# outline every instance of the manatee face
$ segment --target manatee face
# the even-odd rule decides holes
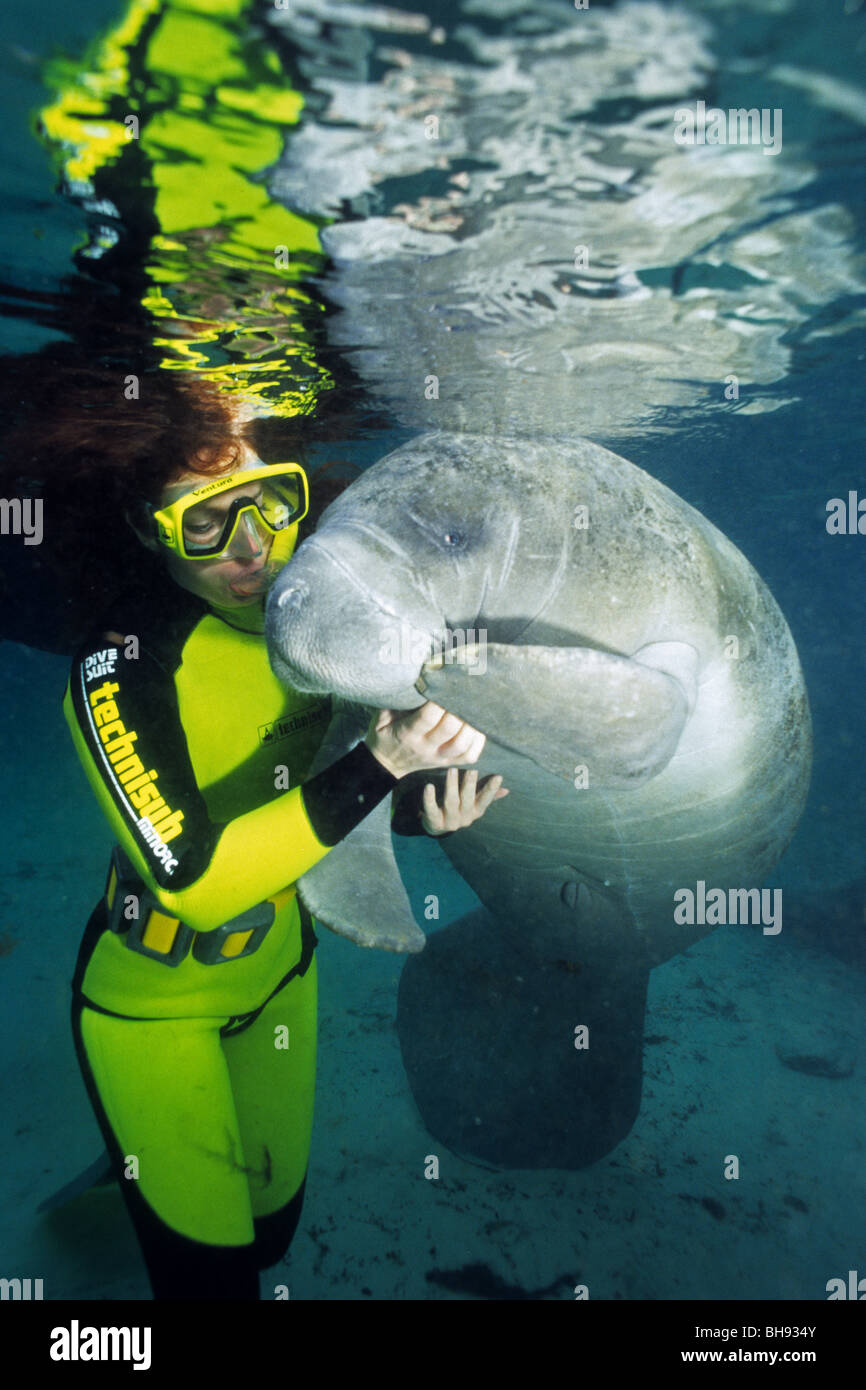
[[[267,637],[276,675],[297,689],[342,694],[358,702],[406,709],[424,702],[414,686],[425,660],[454,640],[448,634],[471,634],[498,584],[503,561],[513,552],[520,527],[519,508],[501,490],[491,493],[487,468],[468,443],[428,435],[418,446],[380,461],[327,509],[314,536],[303,543],[274,586],[268,602]]]

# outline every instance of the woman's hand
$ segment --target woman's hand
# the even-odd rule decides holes
[[[484,735],[434,702],[428,701],[418,709],[409,711],[380,710],[372,719],[364,741],[379,762],[396,778],[401,778],[409,773],[430,768],[444,768],[478,762],[487,739]]]
[[[477,770],[471,769],[459,775],[456,767],[448,767],[441,808],[437,801],[435,784],[429,783],[425,784],[423,796],[422,826],[431,837],[447,833],[469,826],[483,815],[494,800],[508,795],[509,791],[502,786],[503,778],[498,774],[486,778],[479,789]]]

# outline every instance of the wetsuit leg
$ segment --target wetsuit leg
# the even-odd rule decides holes
[[[256,1235],[254,1254],[257,1270],[263,1271],[278,1263],[287,1253],[296,1232],[300,1219],[303,1203],[306,1179],[304,1179],[294,1196],[285,1206],[274,1213],[254,1219]]]
[[[156,1299],[257,1299],[259,1295],[250,1192],[230,1078],[218,1032],[227,1019],[129,1020],[98,1012],[76,1000],[73,1005],[73,1030],[83,1076],[141,1246]],[[123,1176],[130,1155],[138,1158],[138,1179]]]
[[[254,1220],[256,1261],[261,1270],[278,1262],[287,1251],[300,1217],[312,1128],[316,1061],[316,963],[314,957],[304,975],[293,978],[247,1023],[223,1030],[223,1044],[234,1096],[239,1128],[247,1165],[251,1205]]]

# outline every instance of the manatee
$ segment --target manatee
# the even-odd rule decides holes
[[[433,432],[413,439],[371,467],[335,501],[280,575],[267,603],[267,642],[276,674],[301,691],[334,693],[337,712],[315,766],[325,766],[362,738],[371,708],[409,709],[431,698],[487,734],[478,774],[502,773],[509,791],[477,823],[438,842],[484,907],[426,938],[414,918],[394,857],[387,800],[300,882],[300,893],[319,921],[359,943],[407,953],[399,988],[397,1026],[411,1090],[431,1135],[456,1152],[500,1167],[583,1167],[609,1152],[630,1131],[640,1105],[644,1012],[649,972],[714,928],[678,920],[677,890],[758,888],[765,883],[792,837],[805,801],[811,766],[810,712],[795,645],[778,605],[744,555],[702,515],[645,471],[593,442]],[[399,784],[402,792],[444,774],[419,773]]]

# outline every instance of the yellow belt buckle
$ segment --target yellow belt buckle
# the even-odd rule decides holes
[[[188,954],[195,933],[178,919],[162,911],[157,899],[141,880],[130,861],[119,846],[115,846],[112,853],[106,888],[107,923],[110,930],[121,936],[128,948],[173,967],[177,966]],[[136,916],[126,916],[131,898],[135,903]]]
[[[269,917],[265,931],[261,932],[255,944],[252,941],[255,929],[251,927],[245,930],[237,930],[229,931],[224,939],[218,959],[233,959],[252,952],[260,943],[276,916],[282,908],[294,895],[296,891],[293,884],[251,910],[256,914],[270,905],[273,909],[273,914],[264,914]],[[230,927],[233,923],[226,923],[224,927]],[[235,924],[240,919],[234,919]]]
[[[222,958],[227,959],[236,958],[242,954],[252,935],[252,930],[228,933],[223,942],[220,954]]]
[[[180,925],[179,919],[167,915],[157,910],[152,910],[148,916],[143,930],[141,934],[141,944],[149,950],[162,955],[169,955],[176,939],[177,930]]]
[[[140,920],[132,922],[125,938],[126,944],[129,948],[172,967],[179,965],[189,952],[195,933],[176,918],[170,916],[142,900]]]
[[[273,900],[269,899],[238,915],[214,930],[196,933],[192,948],[194,958],[204,964],[226,963],[251,954],[257,950],[275,920],[276,913]]]

